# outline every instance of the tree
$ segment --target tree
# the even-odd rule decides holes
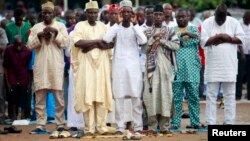
[[[250,7],[250,0],[206,0],[208,1],[202,0],[164,0],[162,1],[170,3],[176,8],[194,8],[198,11],[209,9],[215,9],[217,5],[221,3],[225,3],[228,7],[233,8],[244,8],[249,9]]]

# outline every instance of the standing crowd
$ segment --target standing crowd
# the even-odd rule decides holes
[[[207,132],[207,125],[213,125],[217,123],[216,116],[216,102],[218,93],[223,92],[224,102],[224,125],[230,125],[235,124],[236,114],[236,100],[240,100],[242,96],[242,85],[245,72],[247,72],[247,99],[250,100],[250,75],[249,66],[250,58],[249,54],[250,48],[250,11],[245,12],[243,17],[240,21],[228,15],[227,5],[222,4],[218,5],[213,15],[207,11],[203,12],[204,22],[196,18],[194,10],[178,8],[174,13],[172,6],[168,3],[134,9],[130,0],[123,0],[118,4],[105,5],[100,11],[97,1],[90,1],[85,6],[84,10],[78,9],[66,11],[62,17],[62,9],[51,2],[46,2],[41,5],[42,10],[38,15],[31,11],[27,16],[23,8],[17,8],[13,13],[7,12],[15,17],[13,21],[10,15],[1,21],[0,40],[0,123],[4,123],[5,113],[5,98],[8,102],[8,116],[13,121],[18,119],[21,112],[21,119],[36,119],[38,125],[30,133],[35,134],[46,133],[47,114],[46,109],[47,95],[52,92],[55,102],[55,114],[56,130],[51,133],[49,137],[67,136],[67,131],[76,131],[84,127],[84,135],[93,135],[97,132],[102,135],[106,135],[112,132],[121,136],[127,128],[137,133],[141,133],[146,130],[148,134],[180,132],[181,126],[181,119],[183,112],[183,101],[187,99],[190,124],[186,128],[193,129],[199,132]],[[206,118],[203,124],[200,119],[200,99],[206,99]],[[67,119],[67,130],[65,126],[65,119]],[[114,123],[116,128],[112,127]]]

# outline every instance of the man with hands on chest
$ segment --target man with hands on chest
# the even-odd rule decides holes
[[[227,16],[227,8],[225,4],[220,4],[215,11],[215,15],[205,20],[202,25],[201,40],[201,45],[205,47],[206,61],[205,73],[204,77],[207,84],[206,107],[206,124],[211,125],[216,124],[216,94],[221,84],[223,92],[225,102],[224,115],[224,124],[235,124],[235,112],[236,108],[235,95],[235,86],[238,67],[238,63],[237,54],[238,44],[242,44],[244,41],[244,33],[240,24],[237,20],[231,17]]]
[[[32,134],[38,134],[46,132],[45,125],[47,121],[46,108],[46,98],[48,92],[53,92],[56,103],[56,107],[55,118],[57,126],[56,131],[51,134],[54,136],[58,135],[62,131],[64,130],[64,104],[63,85],[64,65],[65,65],[64,61],[63,48],[68,47],[69,39],[66,27],[61,22],[53,21],[54,15],[54,4],[49,1],[41,5],[42,11],[43,21],[34,25],[30,32],[30,35],[28,41],[28,48],[31,50],[35,49],[36,53],[35,61],[34,66],[34,88],[36,96],[36,102],[37,124],[38,124],[35,130],[31,131]]]
[[[44,31],[39,32],[37,35],[40,41],[41,40],[42,40],[43,37],[46,41],[48,41],[52,38],[52,34],[56,39],[57,33],[58,35],[58,30],[52,27],[48,26],[49,27],[46,27],[42,30]]]
[[[110,69],[110,58],[112,45],[105,43],[102,39],[106,31],[106,25],[101,22],[96,20],[98,15],[98,5],[97,1],[90,1],[86,5],[87,20],[77,23],[74,30],[73,38],[74,46],[71,51],[71,63],[75,78],[74,94],[75,96],[75,109],[77,113],[83,113],[85,121],[85,133],[88,135],[93,135],[96,131],[100,134],[106,134],[108,131],[106,124],[107,113],[112,111],[112,97]]]
[[[217,34],[209,38],[205,45],[206,46],[214,45],[216,46],[223,43],[240,44],[242,43],[240,39],[236,37],[232,36],[230,36],[227,32],[223,32],[219,33],[219,31]],[[223,26],[222,26],[226,21],[227,17],[226,13],[221,10],[218,8],[215,13],[215,14],[214,18],[216,23],[217,23],[217,25],[223,28]]]

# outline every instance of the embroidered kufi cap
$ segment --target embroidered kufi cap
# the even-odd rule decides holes
[[[48,1],[46,3],[42,4],[41,8],[43,9],[46,8],[50,8],[54,10],[54,4],[52,2]]]
[[[130,0],[122,0],[120,3],[120,8],[125,7],[129,7],[133,8],[132,3]]]
[[[94,1],[90,0],[89,2],[85,4],[85,10],[90,9],[99,9],[97,1]]]
[[[120,8],[118,4],[112,4],[110,5],[108,10],[110,11],[115,10],[119,10],[119,8]]]

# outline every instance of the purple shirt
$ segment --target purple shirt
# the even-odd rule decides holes
[[[64,53],[64,57],[65,65],[65,72],[69,72],[68,71],[70,67],[70,57],[68,57],[65,55],[65,51]],[[67,29],[68,33],[69,33],[74,30],[75,26],[76,25],[73,25]]]
[[[76,25],[73,25],[71,26],[67,29],[68,34],[69,33],[74,30],[75,26]]]
[[[14,45],[11,45],[6,48],[4,55],[3,67],[8,70],[7,71],[8,75],[7,75],[9,82],[11,86],[16,86],[18,85],[23,86],[27,86],[29,82],[29,74],[28,67],[31,57],[32,56],[31,51],[28,50],[27,47],[23,47],[19,52]]]

